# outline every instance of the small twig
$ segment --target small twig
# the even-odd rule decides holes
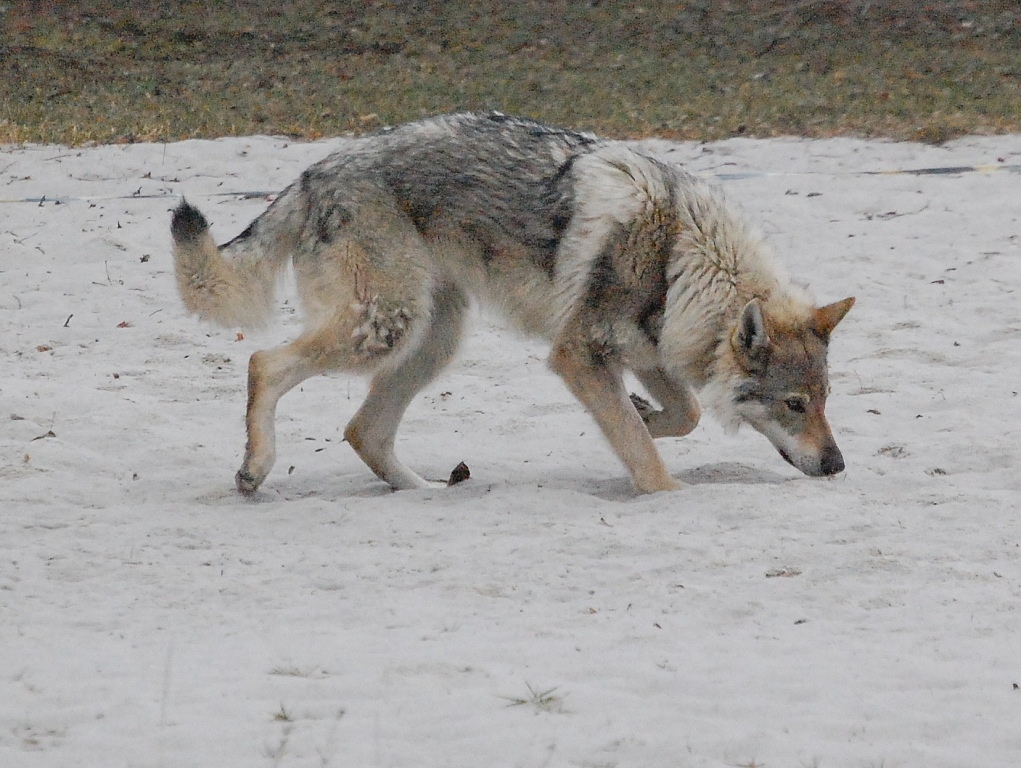
[[[20,245],[25,244],[29,239],[33,238],[39,234],[38,231],[30,234],[23,237],[18,238],[20,237],[14,232],[8,229],[8,233],[12,235],[15,244]]]
[[[928,209],[929,207],[929,203],[927,203],[918,209],[913,211],[907,211],[902,213],[895,211],[889,211],[884,213],[870,214],[866,214],[866,219],[871,221],[872,219],[887,220],[908,216],[916,215]]]
[[[73,313],[68,316],[63,325],[64,328],[69,328],[69,324],[71,320],[73,317]]]

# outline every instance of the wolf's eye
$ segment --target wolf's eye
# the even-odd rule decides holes
[[[790,411],[801,414],[806,412],[806,402],[803,398],[792,397],[783,401]]]

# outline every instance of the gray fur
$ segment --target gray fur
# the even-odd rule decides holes
[[[424,238],[439,237],[457,229],[478,246],[485,261],[496,259],[501,251],[512,249],[529,253],[531,260],[552,278],[559,242],[572,214],[571,166],[574,158],[599,144],[595,138],[497,114],[471,114],[445,117],[409,125],[354,141],[348,148],[311,167],[302,175],[301,188],[307,197],[316,232],[324,241],[349,215],[351,180],[372,179],[388,193]]]
[[[179,287],[187,307],[205,318],[227,325],[258,323],[271,313],[275,277],[290,260],[306,314],[306,331],[290,345],[253,354],[249,377],[248,446],[236,483],[246,493],[258,487],[274,461],[273,417],[278,397],[309,376],[338,369],[373,373],[370,395],[344,433],[373,471],[396,488],[422,487],[426,482],[396,459],[392,444],[404,408],[455,352],[470,295],[500,306],[518,327],[552,342],[551,366],[589,410],[643,492],[676,488],[653,445],[652,438],[688,434],[701,412],[693,392],[709,385],[711,402],[726,423],[748,422],[772,440],[784,457],[811,475],[836,467],[839,456],[821,412],[819,370],[825,378],[825,339],[851,304],[817,310],[774,263],[760,240],[724,201],[719,190],[675,166],[623,144],[496,113],[434,117],[352,141],[308,170],[241,234],[217,249],[200,212],[182,202],[171,226]],[[791,379],[790,372],[811,379],[813,421],[775,417],[771,404],[807,383]],[[767,359],[786,359],[813,327],[823,329],[812,357],[787,370],[768,366]],[[632,369],[662,409],[629,398],[620,379],[624,369]],[[812,435],[808,443],[790,430]]]

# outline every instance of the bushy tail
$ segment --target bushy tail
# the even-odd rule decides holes
[[[171,228],[177,282],[180,294],[187,309],[204,319],[228,327],[255,328],[265,325],[271,314],[278,275],[291,253],[257,236],[256,228],[258,221],[243,234],[226,245],[218,248],[210,233],[206,219],[199,210],[184,201],[174,210]]]

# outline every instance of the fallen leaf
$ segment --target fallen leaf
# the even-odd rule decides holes
[[[470,478],[470,471],[467,465],[463,462],[461,462],[453,470],[447,483],[448,487],[456,485]]]

